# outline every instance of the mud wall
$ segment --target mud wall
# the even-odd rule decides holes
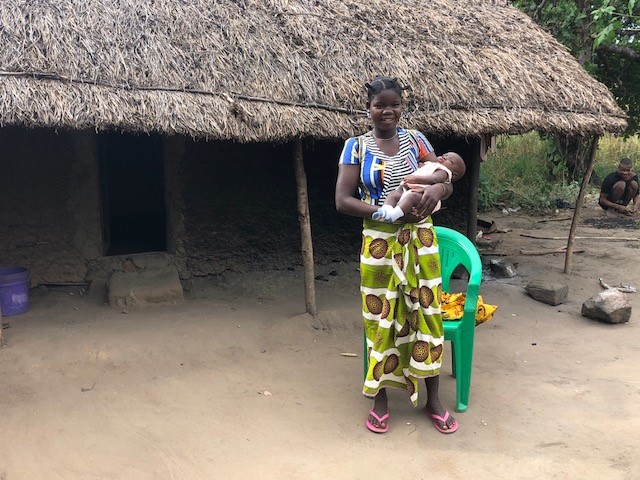
[[[239,144],[231,142],[207,142],[187,141],[183,169],[183,191],[185,223],[185,245],[188,270],[195,276],[215,274],[228,270],[241,272],[267,268],[287,268],[301,263],[300,240],[292,146],[288,144]],[[305,144],[304,154],[307,174],[315,258],[319,263],[341,258],[354,258],[359,248],[359,221],[338,215],[333,205],[333,195],[339,147],[332,143],[314,142]]]
[[[100,256],[100,233],[97,179],[98,172],[94,145],[91,135],[77,132],[57,132],[47,129],[1,128],[0,133],[0,233],[0,265],[17,264],[30,268],[33,284],[52,282],[83,282],[87,272],[87,262]]]

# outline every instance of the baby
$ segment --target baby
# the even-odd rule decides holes
[[[459,179],[463,176],[466,170],[465,164],[461,156],[454,152],[447,152],[432,162],[425,162],[413,173],[404,178],[399,188],[388,195],[383,205],[372,216],[373,220],[385,222],[394,222],[408,213],[416,206],[422,197],[422,193],[412,192],[407,185],[411,184],[428,185],[439,183],[450,183]],[[437,211],[442,207],[439,200],[432,213]]]

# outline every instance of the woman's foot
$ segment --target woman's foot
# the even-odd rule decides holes
[[[369,412],[369,416],[365,424],[367,428],[371,431],[375,433],[386,433],[389,427],[388,422],[389,414],[387,413],[381,416],[378,416],[373,409]]]
[[[445,414],[442,416],[436,414],[430,413],[425,409],[430,416],[432,420],[434,427],[440,432],[446,434],[453,433],[459,429],[459,425],[455,419],[450,415],[449,411],[445,411]]]
[[[428,401],[425,407],[425,411],[432,420],[435,428],[442,433],[452,433],[456,431],[459,426],[456,420],[442,405],[438,398],[433,401]]]
[[[456,431],[459,426],[457,422],[444,407],[440,401],[438,392],[439,390],[439,376],[425,378],[425,383],[427,390],[427,395],[428,399],[424,409],[432,420],[435,428],[442,433],[452,433]]]
[[[388,403],[385,389],[381,389],[376,396],[374,401],[374,405],[370,412],[366,422],[366,425],[368,429],[376,433],[384,433],[389,429],[388,422],[389,415],[388,412]]]

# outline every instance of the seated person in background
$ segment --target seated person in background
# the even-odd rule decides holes
[[[638,175],[632,171],[633,165],[631,159],[625,157],[620,160],[617,171],[607,175],[602,184],[599,199],[599,203],[602,209],[615,211],[626,215],[630,215],[638,210],[640,199]],[[628,208],[628,204],[633,199],[633,205]]]
[[[464,175],[466,168],[463,158],[455,152],[447,152],[432,162],[424,162],[414,173],[404,177],[400,187],[389,194],[384,203],[372,216],[373,220],[385,222],[394,222],[408,213],[415,207],[422,196],[422,192],[415,192],[411,190],[411,185],[432,185],[438,183],[450,183],[459,179]],[[439,200],[432,213],[437,211],[442,207]]]

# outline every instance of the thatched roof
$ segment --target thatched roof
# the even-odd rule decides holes
[[[571,56],[567,50],[506,1],[412,0],[157,0],[148,3],[136,0],[1,0],[0,13],[0,125],[12,125],[110,129],[178,134],[237,140],[282,140],[296,136],[339,139],[365,128],[363,83],[379,73],[393,75],[412,88],[413,101],[404,123],[433,133],[473,136],[483,133],[516,133],[532,130],[581,134],[619,131],[625,127],[625,116],[605,87],[590,77]]]

